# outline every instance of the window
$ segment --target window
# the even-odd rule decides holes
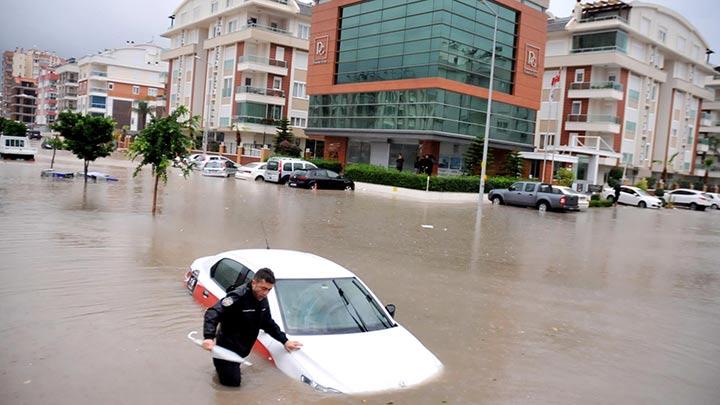
[[[273,87],[271,88],[278,90],[282,88],[282,78],[278,77],[274,77],[276,78],[273,78]]]
[[[572,103],[571,110],[571,114],[573,115],[577,115],[581,114],[582,104],[582,102],[580,101],[573,101]]]
[[[575,82],[578,83],[584,82],[584,69],[577,69],[575,72]]]
[[[276,47],[275,55],[275,59],[279,61],[284,61],[285,52],[285,48],[283,47],[277,46],[279,47]]]
[[[227,27],[227,32],[230,33],[235,32],[237,29],[237,25],[238,21],[235,19],[230,21],[229,20]]]
[[[288,162],[283,164],[283,171],[292,171],[292,163]]]
[[[221,259],[211,270],[211,276],[215,281],[218,284],[227,291],[228,291],[241,285],[247,280],[254,276],[254,272],[249,269],[245,266],[233,260],[227,259]]]
[[[307,98],[306,91],[306,83],[302,82],[295,81],[293,84],[293,97],[300,98]]]
[[[211,3],[211,14],[213,14],[217,12],[218,10],[218,1],[216,0]]]
[[[627,44],[628,40],[626,32],[621,31],[609,31],[607,32],[592,33],[584,34],[580,34],[573,36],[572,47],[571,53],[592,52],[618,50],[623,52],[627,52]]]
[[[298,35],[300,39],[304,39],[305,40],[309,39],[310,33],[310,26],[303,24],[299,24],[299,31]]]
[[[667,29],[666,29],[662,27],[658,29],[658,41],[665,43],[667,34]]]
[[[296,117],[291,117],[291,125],[295,127],[299,127],[302,128],[306,127],[307,123],[307,119],[306,118]]]
[[[533,192],[535,189],[535,183],[526,183],[525,186],[524,191],[527,192]]]
[[[158,89],[156,88],[148,88],[148,96],[155,97],[156,97],[158,93]]]
[[[223,79],[222,97],[230,97],[232,93],[232,77],[227,77]]]
[[[107,85],[107,89],[109,90],[113,90],[114,88],[114,83],[110,82],[108,82]]]
[[[300,51],[296,51],[295,59],[294,63],[294,67],[298,69],[302,69],[307,70],[308,66],[308,53],[306,52]]]
[[[140,93],[140,87],[138,86],[133,86],[132,89],[132,94],[135,95],[139,95]]]

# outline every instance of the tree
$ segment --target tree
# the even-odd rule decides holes
[[[667,168],[668,164],[672,165],[672,163],[675,158],[679,153],[680,152],[677,152],[673,154],[669,160],[664,161],[663,171],[662,172],[662,176],[663,184],[667,184]]]
[[[56,134],[53,138],[46,142],[51,146],[52,146],[53,152],[52,158],[51,161],[51,170],[53,167],[56,154],[56,150],[60,149],[64,149],[65,145],[64,146],[64,141]]]
[[[199,125],[199,116],[189,117],[189,112],[186,107],[181,106],[167,117],[158,118],[154,117],[149,124],[136,138],[129,149],[128,154],[133,161],[141,155],[142,159],[132,176],[137,176],[144,165],[151,165],[153,175],[155,179],[153,193],[152,214],[156,214],[158,184],[160,180],[167,184],[167,170],[174,158],[187,156],[189,150],[193,145],[193,136]],[[190,166],[182,163],[180,167],[185,178],[190,172]]]
[[[621,182],[623,175],[623,169],[619,167],[613,167],[608,174],[608,185],[613,188],[617,185],[621,184]]]
[[[4,130],[4,127],[6,123],[8,120],[3,117],[0,117],[0,134],[2,134]]]
[[[27,127],[23,123],[11,120],[5,120],[2,131],[3,131],[4,135],[11,136],[25,136],[27,131]]]
[[[133,110],[137,113],[138,121],[137,130],[141,131],[145,128],[147,120],[147,116],[150,115],[152,121],[155,116],[154,111],[154,107],[151,107],[147,101],[138,101],[137,107],[134,107]]]
[[[559,185],[562,186],[568,187],[572,186],[574,179],[574,174],[572,170],[568,168],[559,168],[556,175],[556,180]]]
[[[299,157],[301,153],[300,149],[294,142],[294,137],[287,118],[283,118],[277,122],[277,131],[275,139],[274,151],[278,155],[295,157]]]
[[[504,165],[504,170],[507,175],[513,177],[521,177],[523,168],[523,160],[518,151],[511,151],[507,156]]]
[[[708,177],[710,169],[712,168],[715,162],[715,161],[712,157],[708,157],[703,160],[703,166],[705,170],[703,181],[703,183],[706,189],[708,189]]]
[[[484,139],[482,135],[479,135],[473,140],[464,156],[464,170],[466,174],[475,175],[479,175],[481,172]],[[488,160],[487,165],[491,164],[493,160],[493,157],[490,149],[488,149],[487,160]]]
[[[59,114],[57,121],[50,127],[61,134],[65,140],[65,147],[69,150],[84,162],[84,168],[85,182],[87,182],[87,175],[89,163],[96,160],[97,158],[109,156],[113,149],[113,130],[115,123],[111,118],[102,116],[83,115],[79,113],[74,113],[70,111],[64,111]]]

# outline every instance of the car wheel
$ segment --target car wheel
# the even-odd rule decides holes
[[[608,196],[607,199],[609,201],[614,203],[615,198],[613,197],[615,196],[610,195],[612,196]]]
[[[698,209],[698,208],[697,204],[693,202],[693,203],[690,204],[689,208],[694,211]]]
[[[255,179],[255,181],[263,182],[265,181],[264,177],[260,176],[257,176]]]
[[[719,209],[718,205],[716,204],[712,204],[711,209],[715,209],[715,210]]]
[[[543,212],[547,211],[549,207],[547,203],[548,202],[542,201],[537,205],[538,211]]]
[[[499,196],[494,196],[491,200],[493,205],[502,205],[503,203],[503,201],[501,197]]]
[[[348,184],[347,186],[346,184],[344,189],[347,191],[350,191],[354,189],[353,186]]]
[[[640,201],[638,204],[638,207],[641,208],[646,208],[647,206],[645,202],[644,201]]]
[[[312,190],[318,190],[318,184],[314,182],[313,182],[309,184],[309,188]]]

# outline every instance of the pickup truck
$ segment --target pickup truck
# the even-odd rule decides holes
[[[578,210],[579,206],[578,195],[564,195],[561,190],[549,184],[534,182],[518,182],[513,184],[507,189],[494,189],[489,191],[488,198],[494,204],[504,204],[531,207],[536,207],[539,211],[554,210]]]

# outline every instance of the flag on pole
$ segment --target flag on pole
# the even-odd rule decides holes
[[[555,87],[560,81],[560,71],[558,70],[556,74],[552,77],[551,82],[551,87]]]

